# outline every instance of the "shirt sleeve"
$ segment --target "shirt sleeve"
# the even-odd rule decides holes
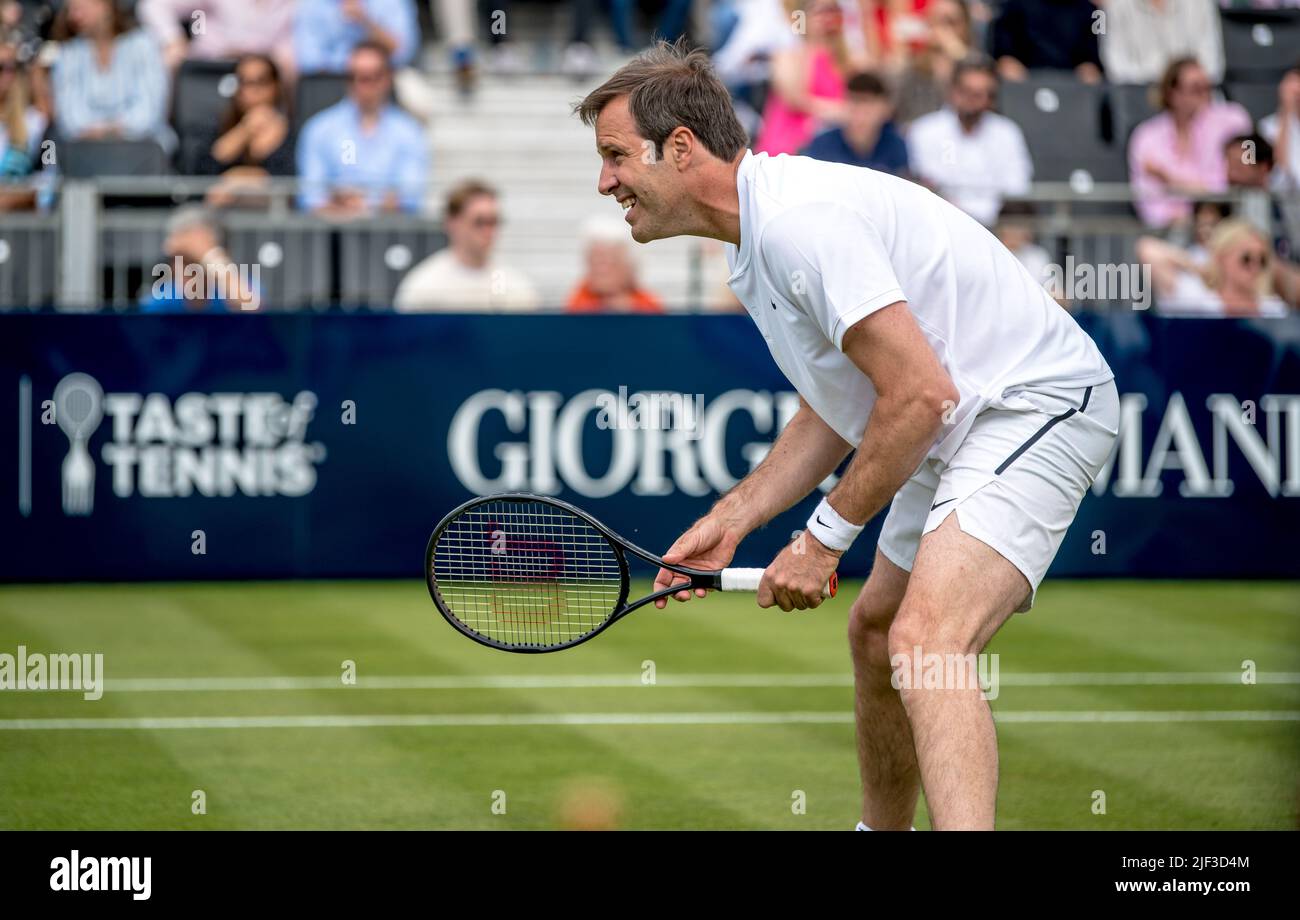
[[[311,0],[303,0],[299,4],[293,27],[293,48],[298,70],[303,74],[315,73],[329,69],[328,51],[325,46],[325,37],[326,31],[319,23],[318,4]]]
[[[1107,79],[1114,83],[1136,83],[1145,82],[1141,54],[1142,30],[1136,27],[1131,0],[1112,0],[1103,8],[1106,16],[1105,30],[1099,37],[1099,51]]]
[[[392,55],[392,64],[396,69],[408,65],[414,56],[416,40],[419,34],[418,20],[413,0],[382,0],[382,2],[369,4],[367,10],[377,25],[397,40],[398,44]]]
[[[841,350],[844,333],[859,320],[893,303],[906,300],[889,259],[887,249],[876,227],[862,214],[831,202],[798,206],[778,215],[764,230],[759,245],[774,287],[815,321],[829,340]]]
[[[1161,189],[1161,184],[1145,170],[1145,164],[1156,150],[1153,140],[1154,125],[1148,121],[1139,124],[1133,132],[1129,143],[1128,162],[1130,185],[1135,197],[1134,204],[1139,215],[1145,224],[1153,226],[1160,224],[1160,216],[1158,207],[1151,197]]]
[[[75,140],[94,124],[94,116],[89,107],[86,95],[81,91],[84,75],[84,49],[82,43],[68,43],[54,64],[52,71],[53,94],[55,101],[55,119],[58,131],[65,139]]]
[[[159,131],[166,123],[166,108],[169,89],[168,76],[159,54],[159,49],[152,37],[146,32],[136,31],[119,39],[119,47],[129,51],[130,69],[134,90],[127,108],[122,117],[122,125],[126,134],[137,138],[152,135]]]
[[[1212,82],[1217,85],[1223,82],[1225,67],[1225,57],[1219,10],[1213,0],[1201,0],[1197,14],[1185,22],[1192,40],[1196,42],[1195,55]]]
[[[423,204],[429,168],[428,142],[423,133],[418,127],[412,126],[406,133],[401,144],[402,154],[396,171],[395,182],[403,211],[414,213],[419,212]]]
[[[1029,194],[1033,171],[1032,161],[1022,130],[1008,118],[1003,124],[1004,132],[1001,170],[995,179],[1004,194],[1015,196]]]
[[[187,0],[139,0],[135,10],[137,18],[140,22],[154,37],[160,46],[165,47],[183,36],[180,21],[191,15],[193,11],[202,8],[202,4]]]
[[[319,120],[319,115],[306,123],[299,137],[297,147],[297,163],[299,178],[299,207],[305,211],[313,211],[323,206],[328,200],[329,191],[327,182],[329,173],[328,160],[329,152],[325,148],[329,141],[325,124]]]

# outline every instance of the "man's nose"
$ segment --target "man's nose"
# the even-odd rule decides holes
[[[610,195],[617,186],[618,182],[612,169],[607,166],[602,166],[598,181],[598,192],[603,195]]]

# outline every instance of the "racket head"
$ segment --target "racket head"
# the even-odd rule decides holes
[[[625,555],[616,537],[595,519],[565,501],[529,493],[506,493],[471,499],[447,514],[434,530],[426,548],[424,572],[430,595],[441,615],[464,636],[489,647],[519,653],[542,653],[568,648],[588,640],[612,623],[626,608],[630,582]]]

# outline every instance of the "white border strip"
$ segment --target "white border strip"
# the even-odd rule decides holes
[[[688,726],[809,724],[851,724],[854,718],[850,712],[751,712],[456,714],[436,715],[333,715],[58,719],[0,720],[0,731],[110,730],[253,729],[517,727],[524,726],[642,726],[665,725]],[[1046,724],[1219,722],[1300,722],[1300,711],[1006,711],[994,713],[999,723]]]
[[[105,692],[267,692],[342,689],[408,690],[529,689],[574,689],[654,686],[677,688],[799,688],[851,687],[853,683],[852,674],[697,674],[659,675],[653,685],[643,684],[639,674],[535,675],[359,676],[355,684],[344,684],[339,677],[272,677],[105,678]],[[1188,686],[1243,685],[1241,672],[1088,672],[1000,673],[998,680],[1001,687],[1151,686]],[[1261,672],[1255,675],[1256,684],[1281,685],[1300,685],[1300,672]]]

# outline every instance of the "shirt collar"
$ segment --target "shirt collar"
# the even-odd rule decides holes
[[[741,229],[741,239],[737,252],[735,267],[728,281],[735,279],[747,269],[751,255],[753,227],[749,219],[749,189],[758,161],[753,152],[747,149],[738,168],[736,177],[739,208],[739,221]]]

